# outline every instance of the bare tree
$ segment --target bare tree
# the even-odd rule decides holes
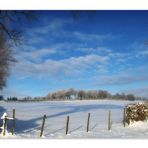
[[[6,78],[8,77],[9,73],[9,67],[12,62],[14,62],[14,60],[12,56],[12,51],[8,44],[7,43],[7,42],[3,34],[1,32],[0,34],[0,91],[5,85],[6,87]]]
[[[113,95],[109,92],[105,90],[91,90],[87,91],[83,90],[76,90],[72,88],[65,90],[61,90],[51,93],[48,94],[46,98],[49,100],[68,100],[72,98],[81,100],[85,99],[92,100],[97,99],[95,100],[103,99],[107,99],[124,100],[133,100],[131,101],[138,99],[136,100],[141,99],[141,100],[145,98],[143,97],[138,97],[132,94],[117,93],[114,95]]]
[[[18,11],[14,10],[10,11],[6,10],[0,10],[0,30],[4,33],[6,38],[10,41],[10,40],[14,42],[13,43],[17,44],[22,42],[23,38],[22,37],[22,32],[24,32],[20,29],[21,27],[18,28],[18,24],[19,25],[21,26],[25,21],[31,22],[33,19],[37,18],[36,17],[33,11],[27,11],[21,10],[23,11],[17,10]]]
[[[132,94],[127,94],[126,96],[127,100],[129,100],[133,101],[137,98]]]
[[[106,98],[110,97],[110,93],[104,90],[99,90],[98,93],[98,98],[102,99],[106,99]]]
[[[78,98],[81,100],[85,98],[85,93],[86,95],[85,91],[81,90],[79,91],[78,92]]]
[[[31,11],[14,11],[16,10],[10,11],[0,10],[0,90],[1,90],[6,86],[6,82],[8,75],[9,77],[9,73],[10,65],[15,61],[13,57],[12,47],[15,43],[16,46],[19,42],[19,45],[23,40],[22,35],[22,31],[16,27],[17,25],[23,23],[25,20],[30,21],[32,20],[34,15],[33,14]]]
[[[11,46],[8,46],[10,47],[0,49],[1,54],[0,59],[1,57],[0,61],[5,60],[5,64],[1,67],[0,74],[0,91],[6,84],[6,78],[7,78],[9,74],[9,69],[11,61],[12,62],[14,62],[14,60],[12,60],[13,55],[12,54],[12,44],[18,45],[16,44],[21,44],[24,39],[23,40],[22,32],[23,32],[18,25],[22,25],[23,23],[27,21],[30,22],[35,19],[36,19],[35,11],[13,10],[0,10],[0,33],[4,34],[3,35],[2,39],[3,37],[5,40],[5,44],[10,44],[11,42]],[[77,11],[67,11],[70,12],[72,14],[73,18],[79,18],[83,15],[89,16],[93,17],[91,16],[97,11],[81,11],[75,10]],[[4,57],[6,57],[6,53],[1,52],[5,49],[6,51],[7,49],[7,58]],[[0,44],[0,48],[4,45],[2,44],[1,46]],[[11,59],[8,58],[11,57]]]

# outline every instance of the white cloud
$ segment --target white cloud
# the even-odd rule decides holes
[[[48,39],[48,42],[55,40],[56,37],[61,37],[63,31],[62,31],[64,26],[68,25],[72,23],[72,20],[71,19],[65,20],[67,19],[60,19],[56,18],[48,21],[47,20],[40,25],[39,27],[33,28],[27,28],[25,32],[26,32],[27,43],[30,44],[42,43],[46,43]]]
[[[138,51],[138,54],[142,56],[148,56],[148,50],[141,50],[143,51]]]
[[[139,71],[138,70],[139,69],[134,69],[133,67],[132,72],[130,71],[132,70],[126,70],[123,72],[121,72],[116,74],[110,75],[104,75],[99,77],[95,77],[95,85],[101,86],[100,85],[106,86],[117,85],[133,83],[138,82],[143,82],[148,81],[148,76],[146,71],[143,75],[142,71]],[[141,76],[137,75],[134,74],[134,71],[136,74],[137,70],[139,72],[137,73],[141,73]]]
[[[100,47],[92,48],[94,47],[89,47],[83,46],[85,47],[79,47],[75,49],[82,52],[95,53],[96,53],[105,54],[103,53],[108,54],[112,52],[111,49],[104,47]]]
[[[135,42],[127,49],[131,50],[132,48],[133,52],[133,56],[137,58],[141,58],[146,57],[148,56],[148,45],[147,45],[143,43],[137,42]]]
[[[87,70],[91,68],[92,68],[92,66],[100,64],[106,64],[108,60],[108,58],[104,56],[93,55],[93,54],[91,55],[82,56],[76,57],[71,57],[66,59],[58,60],[53,60],[49,59],[44,61],[41,63],[34,63],[30,61],[24,60],[19,61],[13,69],[13,74],[17,75],[21,77],[25,76],[25,77],[29,76],[44,77],[52,77],[54,78],[66,76],[76,76],[80,75]]]
[[[98,42],[106,40],[110,40],[118,37],[116,34],[116,36],[111,34],[107,34],[93,33],[86,33],[79,31],[76,29],[72,31],[66,30],[65,29],[67,26],[75,23],[76,22],[71,19],[52,19],[54,20],[49,20],[49,22],[46,21],[43,25],[40,26],[35,28],[30,28],[26,30],[26,33],[29,39],[28,41],[31,45],[32,44],[43,42],[41,43],[46,42],[47,38],[48,40],[48,42],[55,40],[60,37],[67,38],[71,39],[71,38],[76,40],[83,41],[98,41]]]
[[[102,41],[108,39],[106,40],[111,39],[115,38],[114,37],[113,35],[109,34],[99,34],[95,33],[97,34],[91,33],[88,34],[76,31],[73,32],[71,32],[71,35],[75,38],[85,41],[95,41],[93,40],[97,41],[95,40],[100,41]]]
[[[64,26],[68,25],[72,23],[73,23],[72,19],[61,19],[55,18],[55,19],[47,21],[47,20],[42,24],[43,25],[35,28],[28,29],[28,34],[31,35],[38,35],[36,34],[42,35],[40,34],[44,35],[48,33],[52,33],[52,32],[54,33],[60,31],[63,27]]]
[[[108,72],[108,67],[105,65],[98,65],[96,68],[96,72],[102,74],[104,74]]]
[[[10,97],[15,97],[22,98],[28,95],[26,95],[26,94],[21,91],[23,90],[18,90],[14,88],[8,88],[10,87],[6,88],[5,89],[1,91],[1,93],[5,98]]]
[[[75,49],[75,50],[80,51],[86,53],[94,53],[100,55],[104,55],[108,57],[110,59],[114,60],[114,62],[118,64],[123,63],[129,60],[135,59],[135,55],[133,53],[129,52],[128,53],[126,52],[121,52],[123,53],[116,51],[115,51],[112,49],[105,47],[98,47],[100,46],[93,48],[95,47],[89,47],[84,46],[76,48]]]
[[[127,94],[130,93],[135,94],[135,95],[140,97],[144,97],[148,98],[148,87],[139,87],[141,88],[132,89],[128,90],[130,89],[126,90],[122,90],[119,92],[123,92]]]
[[[55,77],[70,76],[79,76],[88,72],[91,71],[96,74],[100,76],[97,84],[99,84],[106,85],[106,84],[110,85],[128,83],[135,81],[135,78],[131,75],[132,76],[121,75],[123,74],[109,76],[105,76],[101,77],[100,75],[103,74],[108,73],[111,67],[116,70],[116,72],[120,70],[125,71],[123,70],[128,69],[133,65],[129,65],[129,67],[125,67],[128,65],[124,65],[124,62],[126,62],[132,57],[132,53],[125,53],[115,52],[111,49],[104,47],[90,48],[82,47],[87,45],[79,44],[61,43],[63,44],[60,44],[52,45],[51,48],[46,48],[36,49],[31,46],[30,45],[31,50],[22,50],[18,49],[19,54],[17,54],[18,64],[17,62],[15,68],[13,68],[13,74],[17,74],[22,79],[30,76],[43,77],[52,77],[57,78]],[[85,55],[82,56],[72,57],[73,56],[66,53],[71,51],[72,50],[76,50],[77,52],[81,50],[85,50],[86,51]],[[53,60],[52,56],[50,55],[54,55],[57,54],[61,56],[61,57],[66,54],[68,55],[66,59],[61,59]]]
[[[44,58],[51,55],[55,54],[58,52],[54,49],[46,48],[42,48],[40,49],[26,50],[22,50],[22,51],[19,49],[16,51],[20,54],[16,54],[16,59],[21,61],[22,60],[27,60],[31,61],[29,60],[36,62],[41,62],[43,59]]]

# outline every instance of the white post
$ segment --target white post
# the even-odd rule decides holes
[[[3,116],[0,118],[3,119],[3,123],[2,127],[0,127],[2,130],[2,136],[5,136],[7,132],[7,120],[10,119],[8,120],[13,120],[13,118],[8,117],[6,112],[4,112]]]
[[[3,124],[1,128],[2,130],[2,135],[5,136],[7,129],[7,122],[6,124],[7,117],[7,113],[4,113],[2,117],[0,118],[3,119]]]

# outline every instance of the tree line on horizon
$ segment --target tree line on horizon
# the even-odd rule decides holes
[[[147,98],[143,97],[135,96],[135,95],[130,93],[128,94],[122,93],[118,93],[114,94],[114,95],[109,92],[105,90],[76,90],[72,88],[69,89],[56,91],[56,92],[49,93],[47,96],[47,100],[69,100],[73,99],[82,100],[90,100],[107,99],[124,100],[144,100]]]
[[[148,98],[136,96],[135,95],[130,93],[131,94],[120,93],[112,94],[109,92],[105,90],[77,90],[72,88],[68,88],[70,89],[61,90],[49,93],[48,94],[47,96],[41,97],[32,97],[28,96],[20,99],[21,98],[13,97],[9,97],[6,99],[5,100],[3,96],[0,96],[0,101],[4,100],[9,101],[20,101],[24,102],[33,101],[51,101],[58,100],[56,101],[65,100],[101,100],[105,99],[116,100],[132,100],[130,101],[139,100],[144,100],[148,99]]]

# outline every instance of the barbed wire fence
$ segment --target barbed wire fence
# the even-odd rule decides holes
[[[101,121],[102,119],[103,121],[102,116],[104,117],[104,121],[107,121],[106,126],[105,124],[106,130],[111,130],[114,123],[115,118],[112,118],[112,115],[113,111],[111,110],[107,110],[105,114],[103,115],[100,113],[97,115],[92,112],[93,113],[90,112],[86,113],[85,111],[83,118],[80,116],[76,118],[73,116],[76,116],[72,114],[64,115],[58,120],[59,117],[51,118],[50,119],[51,116],[48,112],[47,116],[46,114],[42,115],[34,114],[36,115],[29,114],[29,112],[25,112],[20,110],[10,109],[9,109],[6,111],[9,118],[10,117],[14,120],[9,120],[8,118],[6,123],[5,121],[6,126],[4,130],[7,130],[12,133],[12,135],[16,135],[21,133],[24,134],[28,134],[32,132],[35,132],[37,135],[37,137],[49,136],[50,134],[57,133],[62,133],[66,135],[71,134],[76,131],[80,131],[79,130],[87,133],[89,132],[93,132],[98,125],[103,123]],[[119,118],[118,122],[123,124],[124,128],[125,126],[125,118],[125,110],[123,110],[123,117]],[[54,129],[53,127],[55,124],[59,124],[58,128]],[[0,115],[4,114],[2,113],[4,112],[0,112]],[[77,122],[80,124],[75,124]],[[3,120],[2,118],[1,121]]]

